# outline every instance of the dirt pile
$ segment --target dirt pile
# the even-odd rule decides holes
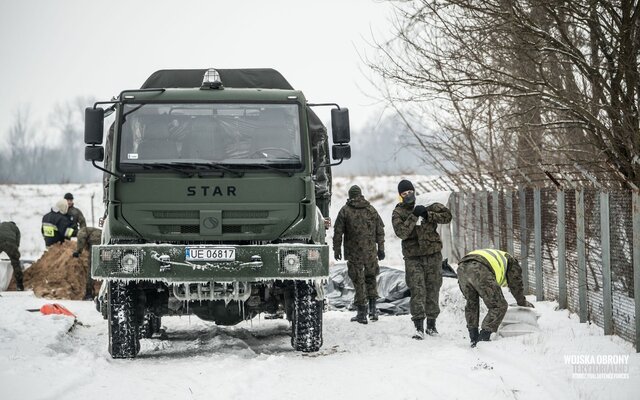
[[[66,241],[49,247],[40,258],[24,271],[24,283],[25,289],[32,289],[37,297],[56,299],[82,300],[85,295],[87,275],[89,271],[89,255],[86,250],[77,259],[71,255],[76,249],[76,241]],[[99,290],[100,282],[94,281],[95,293]],[[15,290],[15,283],[12,279],[8,290]]]

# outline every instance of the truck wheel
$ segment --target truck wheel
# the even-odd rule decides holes
[[[140,348],[135,317],[135,309],[134,305],[135,293],[135,287],[133,283],[115,282],[108,282],[108,314],[109,336],[109,352],[113,358],[134,358],[137,354]]]
[[[294,292],[292,330],[292,345],[295,350],[306,352],[315,352],[319,350],[322,345],[322,302],[316,300],[316,291],[313,285],[303,281],[294,281]]]

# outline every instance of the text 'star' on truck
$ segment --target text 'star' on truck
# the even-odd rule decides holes
[[[96,303],[109,323],[109,352],[113,358],[134,358],[139,351],[140,339],[158,332],[162,315],[192,314],[220,325],[234,325],[262,313],[272,317],[285,316],[292,324],[291,342],[296,351],[315,352],[322,346],[323,285],[328,277],[329,251],[325,240],[331,191],[331,166],[350,158],[348,110],[335,104],[311,104],[274,69],[206,69],[198,70],[160,70],[149,77],[140,90],[125,90],[111,101],[99,102],[85,111],[85,158],[105,173],[105,198],[107,214],[101,245],[93,247],[91,259],[92,277],[106,281]],[[316,106],[331,106],[332,150],[333,165],[329,159],[329,142],[326,129],[312,108]],[[116,115],[102,147],[105,119],[112,113]],[[104,168],[95,164],[104,161]]]

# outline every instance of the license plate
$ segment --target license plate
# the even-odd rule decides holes
[[[231,247],[187,247],[185,251],[185,257],[187,261],[235,261],[235,253],[236,249]]]

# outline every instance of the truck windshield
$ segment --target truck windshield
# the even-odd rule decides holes
[[[235,168],[261,167],[264,171],[266,166],[287,169],[299,169],[302,165],[302,147],[298,104],[254,104],[186,103],[182,104],[126,104],[123,109],[120,142],[120,164],[127,169],[135,169],[169,163],[192,163],[196,164],[209,163]]]

